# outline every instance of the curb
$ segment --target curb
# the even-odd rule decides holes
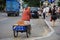
[[[50,35],[48,36],[50,36],[54,33],[54,29],[49,25],[48,21],[44,20],[47,25],[51,30]]]
[[[44,20],[47,25],[51,30],[51,32],[46,35],[46,36],[34,38],[34,40],[45,38],[49,37],[54,33],[54,29],[49,25],[48,21],[45,20],[47,19]]]

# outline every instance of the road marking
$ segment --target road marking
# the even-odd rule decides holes
[[[9,19],[7,18],[2,18],[4,19],[0,19],[0,21],[3,21]]]
[[[49,29],[44,28],[44,33],[43,31],[42,36],[46,36],[49,31],[47,30]]]
[[[54,32],[54,30],[48,22],[49,21],[44,20],[48,26],[51,30],[52,31]]]
[[[49,25],[48,21],[44,20],[45,22],[51,30],[51,32],[46,35],[42,37],[39,37],[33,38],[33,40],[45,38],[50,36],[54,33],[54,29]]]

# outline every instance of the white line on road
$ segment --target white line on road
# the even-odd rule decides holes
[[[54,32],[54,29],[50,26],[52,25],[49,25],[48,21],[44,20],[48,26],[51,30],[52,31]]]
[[[0,21],[3,21],[9,19],[7,18],[4,18],[0,19]]]
[[[54,29],[50,26],[52,25],[49,25],[48,21],[44,20],[45,22],[51,30],[51,32],[46,35],[42,37],[39,37],[33,38],[33,40],[45,38],[50,36],[54,33]]]

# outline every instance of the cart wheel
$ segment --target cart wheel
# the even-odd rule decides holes
[[[30,30],[28,28],[26,34],[27,38],[29,38],[30,34]]]
[[[27,31],[26,34],[27,38],[29,38],[29,33]]]
[[[17,31],[13,31],[14,33],[14,37],[17,37],[18,36],[18,32]]]
[[[29,25],[28,30],[29,35],[31,35],[31,25]]]

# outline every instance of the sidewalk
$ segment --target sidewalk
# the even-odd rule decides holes
[[[55,27],[52,27],[59,36],[60,34],[60,19],[57,19],[55,25]],[[47,17],[46,20],[51,26],[50,17]]]
[[[46,17],[46,19],[45,19],[47,23],[48,25],[49,23],[48,27],[49,25],[54,31],[54,32],[51,36],[41,39],[35,39],[38,40],[60,40],[60,19],[57,19],[56,22],[56,26],[54,27],[51,26],[50,17]]]

